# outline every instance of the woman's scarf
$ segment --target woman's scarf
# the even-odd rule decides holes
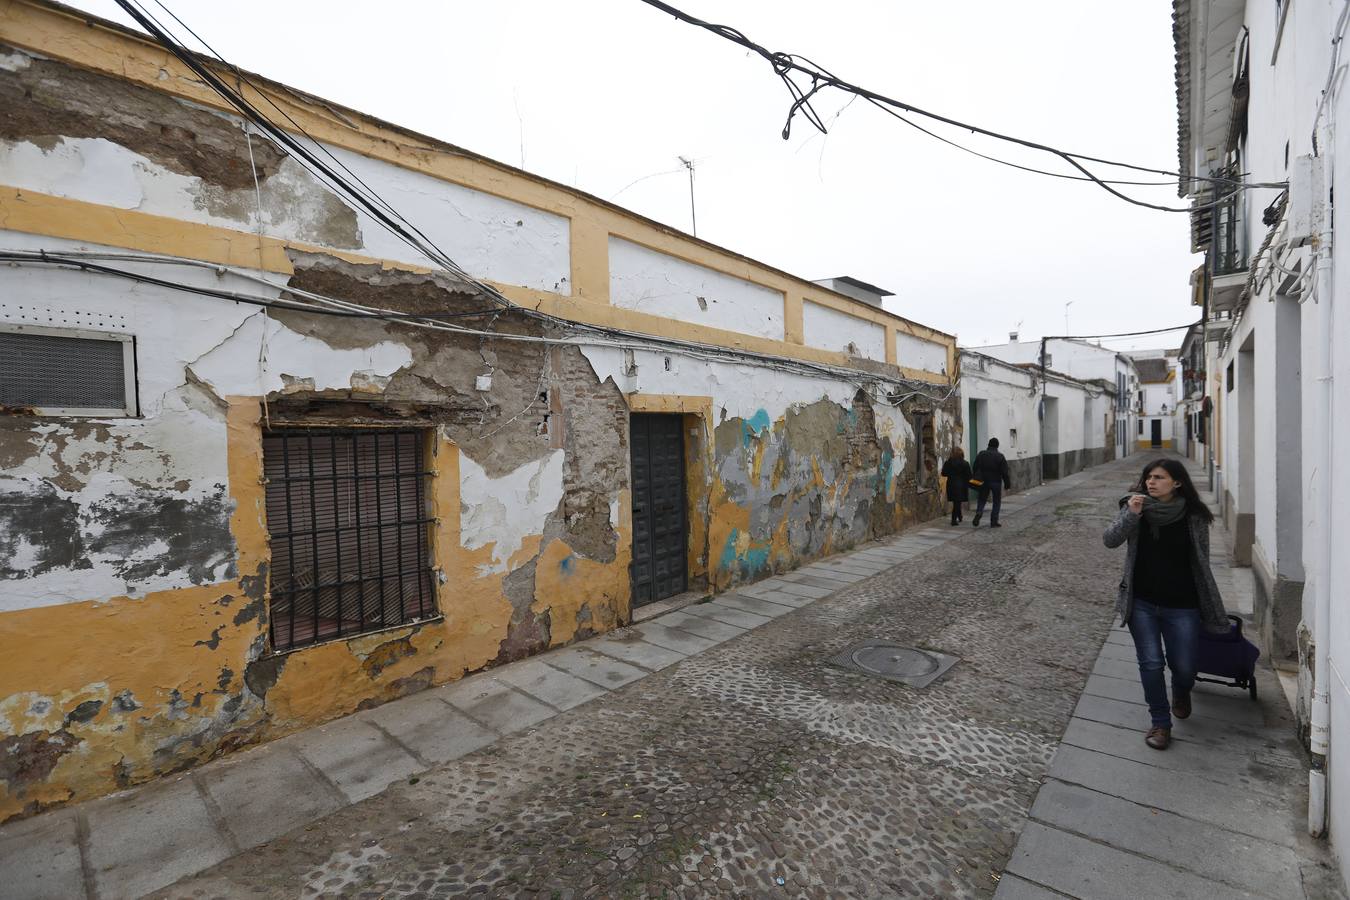
[[[1187,509],[1186,499],[1175,495],[1171,501],[1161,501],[1149,496],[1145,496],[1142,514],[1142,518],[1150,527],[1150,534],[1155,541],[1160,538],[1161,528],[1181,520],[1186,515]],[[1127,495],[1121,502],[1126,503],[1131,495]]]

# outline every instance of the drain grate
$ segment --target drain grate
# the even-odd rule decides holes
[[[890,641],[873,639],[859,642],[831,658],[829,664],[847,670],[904,684],[917,688],[926,687],[942,675],[957,662],[958,658],[937,652],[909,647]]]

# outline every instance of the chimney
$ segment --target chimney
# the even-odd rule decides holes
[[[1018,342],[1019,333],[1017,331],[1013,331],[1009,333],[1009,340],[1012,344]]]

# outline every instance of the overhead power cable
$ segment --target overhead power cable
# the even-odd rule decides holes
[[[455,324],[449,320],[485,316],[484,312],[411,314],[357,304],[275,283],[250,272],[189,259],[93,251],[48,252],[0,249],[0,261],[14,265],[53,267],[88,272],[218,300],[269,309],[278,309],[352,319],[386,320],[403,325],[481,338],[556,346],[587,346],[672,354],[736,365],[752,365],[784,372],[846,381],[856,387],[871,385],[899,385],[912,389],[906,396],[923,396],[934,402],[943,402],[957,389],[950,386],[941,397],[928,393],[938,385],[917,379],[881,375],[857,369],[696,342],[594,327],[559,319],[575,331],[574,336],[556,337],[483,330]],[[247,279],[307,301],[280,299],[218,288],[204,287],[108,264],[118,261],[137,264],[156,264],[206,269]]]
[[[925,118],[1005,142],[1052,155],[1064,161],[1080,172],[1082,180],[1090,181],[1119,199],[1134,205],[1166,212],[1190,213],[1219,206],[1245,188],[1285,188],[1287,183],[1244,183],[1237,179],[1214,176],[1184,176],[1177,172],[1065,151],[1052,146],[999,132],[924,109],[847,81],[803,56],[771,51],[751,40],[737,28],[700,19],[661,0],[640,0],[684,22],[706,30],[757,54],[769,63],[788,91],[792,100],[782,134],[787,139],[793,119],[799,111],[822,134],[826,131],[824,122],[810,103],[821,89],[833,88],[862,98],[914,127],[918,126],[899,115],[897,111]],[[1087,162],[1231,188],[1224,196],[1201,206],[1173,207],[1146,202],[1125,194],[1087,168]],[[800,84],[792,78],[793,72],[809,79],[809,85]],[[1042,170],[1030,169],[1041,174],[1056,175]],[[994,161],[1028,169],[1006,161]],[[927,129],[919,129],[933,136]]]
[[[329,187],[350,200],[406,244],[478,290],[484,296],[504,308],[514,305],[496,289],[471,276],[419,229],[410,223],[362,181],[360,189],[353,185],[321,159],[319,154],[277,125],[228,85],[192,51],[175,39],[159,21],[134,0],[116,0],[119,6],[156,40],[191,70],[208,86],[269,137],[324,181]],[[291,124],[312,144],[355,178],[351,171],[282,111]],[[267,96],[235,69],[237,76],[261,96]]]

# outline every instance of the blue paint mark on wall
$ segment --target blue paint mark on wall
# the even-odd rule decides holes
[[[721,557],[719,565],[721,569],[725,570],[733,568],[736,562],[736,544],[739,534],[739,529],[733,528],[727,538]]]
[[[742,421],[743,441],[743,446],[748,446],[752,438],[770,430],[772,424],[766,411],[761,408],[751,417]]]
[[[741,573],[747,577],[752,577],[767,567],[770,552],[768,547],[758,548],[752,547],[747,549],[741,560]]]
[[[570,554],[559,562],[559,568],[562,575],[570,575],[574,573],[576,565],[575,556]]]
[[[742,577],[750,578],[767,568],[770,551],[769,547],[750,547],[742,554],[738,554],[736,547],[739,536],[739,529],[732,529],[724,546],[719,565],[722,570],[736,570]]]
[[[876,489],[883,491],[887,489],[890,480],[893,476],[894,462],[893,454],[888,450],[883,450],[877,472],[877,480]]]

